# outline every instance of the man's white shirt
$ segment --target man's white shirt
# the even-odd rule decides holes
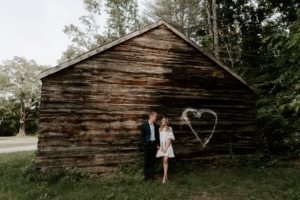
[[[149,122],[148,120],[150,127],[151,134],[150,137],[150,141],[154,141],[155,139],[155,131],[154,124]]]

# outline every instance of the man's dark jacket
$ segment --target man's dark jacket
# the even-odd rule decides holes
[[[150,140],[151,133],[149,121],[147,121],[143,123],[141,127],[141,142],[143,146],[144,144],[144,146],[149,144]],[[156,145],[160,146],[159,128],[158,124],[154,123],[152,124],[154,124],[155,136],[155,141]]]

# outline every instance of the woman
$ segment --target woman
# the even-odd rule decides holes
[[[174,154],[171,142],[175,139],[172,128],[168,126],[168,118],[164,117],[162,120],[159,131],[160,133],[160,144],[161,142],[160,148],[157,152],[156,158],[157,157],[162,157],[164,172],[164,176],[162,182],[162,183],[166,183],[167,179],[168,163],[168,158],[176,157],[174,155]]]

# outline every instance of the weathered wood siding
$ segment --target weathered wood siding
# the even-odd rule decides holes
[[[65,165],[74,166],[93,172],[100,173],[116,167],[119,161],[125,161],[136,157],[140,146],[140,126],[143,121],[147,120],[149,111],[153,110],[158,112],[159,116],[168,115],[175,134],[176,140],[173,144],[177,159],[195,159],[204,158],[208,156],[228,154],[228,146],[230,142],[241,153],[253,152],[257,147],[256,132],[256,113],[254,92],[181,38],[162,25],[156,28],[78,63],[42,79],[43,80],[39,130],[38,153],[36,161],[37,167],[44,171]],[[215,130],[211,138],[204,148],[182,116],[183,112],[188,108],[197,110],[204,109],[209,109],[217,113],[217,123],[211,113],[203,113],[199,120],[192,112],[187,112],[187,117],[193,129],[204,142],[210,137],[213,127],[216,122]]]

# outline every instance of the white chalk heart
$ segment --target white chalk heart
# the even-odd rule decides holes
[[[190,108],[187,109],[183,111],[185,112],[182,113],[182,117],[187,125],[189,126],[192,131],[195,135],[196,137],[200,142],[203,147],[205,147],[212,137],[216,127],[217,123],[217,113],[209,109],[202,109],[198,110]],[[214,126],[211,133],[209,137],[203,141],[200,138],[197,133],[193,128],[187,115],[189,113],[187,112],[192,112],[195,116],[196,117],[200,119],[202,114],[205,113],[209,113],[215,116],[215,121]]]

